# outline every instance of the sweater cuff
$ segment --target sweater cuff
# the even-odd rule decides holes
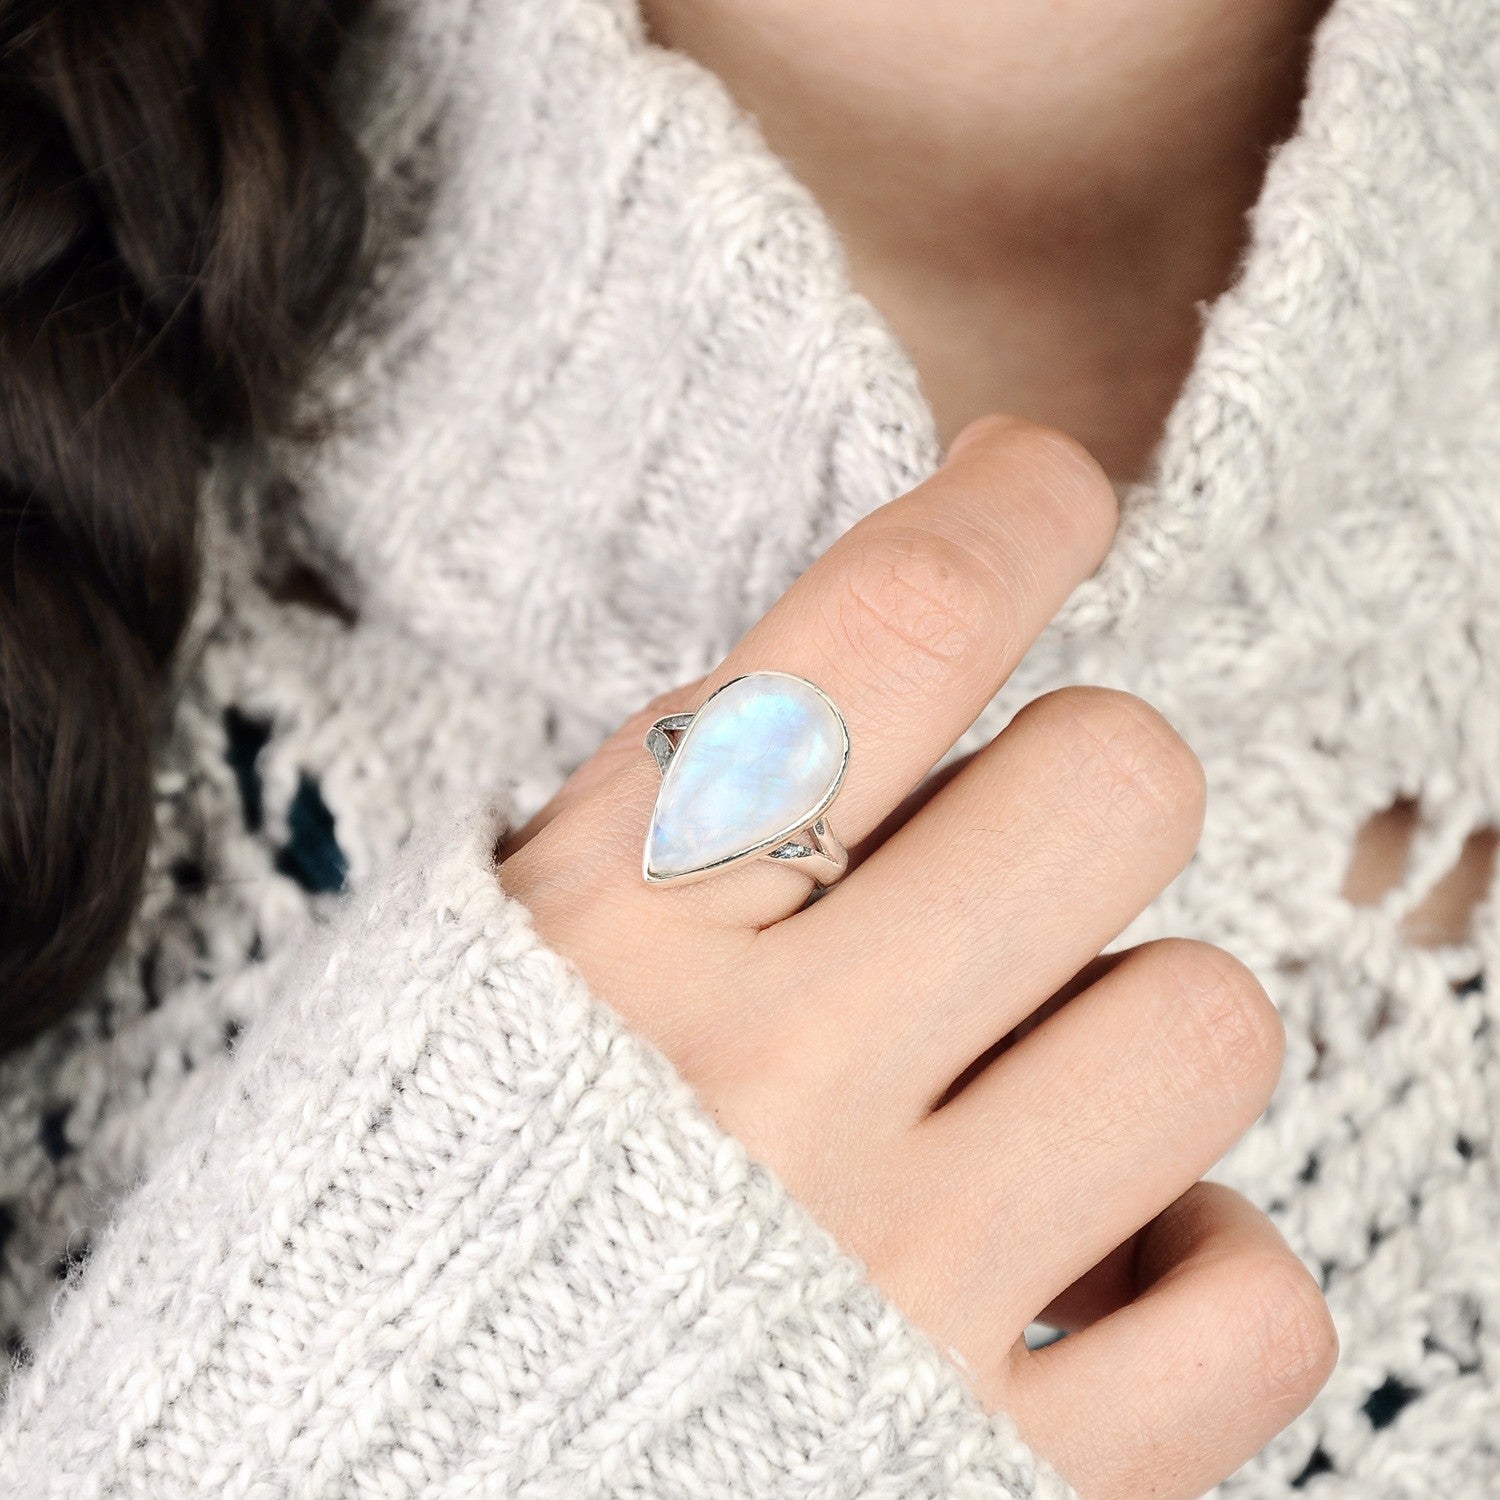
[[[661,1057],[629,1032],[534,934],[526,911],[502,892],[492,860],[500,822],[487,810],[440,839],[413,844],[380,887],[347,911],[246,1038],[222,1089],[124,1210],[9,1396],[0,1437],[0,1492],[15,1494],[446,1496],[823,1497],[1068,1497],[1072,1491],[1028,1453],[1008,1420],[984,1415],[956,1374],[770,1176],[715,1126]]]

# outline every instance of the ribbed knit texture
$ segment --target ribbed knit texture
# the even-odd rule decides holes
[[[984,1418],[953,1375],[772,1181],[714,1128],[663,1062],[622,1030],[532,934],[524,912],[504,897],[492,867],[499,820],[484,815],[410,848],[396,869],[295,966],[219,1087],[207,1093],[55,1322],[30,1372],[15,1383],[5,1414],[0,1493],[69,1496],[425,1496],[702,1495],[1065,1496],[1066,1486],[1038,1477],[1007,1425]]]
[[[360,61],[365,138],[379,169],[373,277],[312,397],[337,435],[281,457],[283,479],[250,503],[216,507],[206,588],[159,777],[159,836],[145,908],[96,1005],[0,1068],[0,1323],[21,1363],[0,1418],[0,1493],[19,1496],[985,1496],[1065,1493],[822,1236],[533,937],[486,867],[495,814],[453,827],[453,811],[508,787],[525,813],[622,714],[710,664],[836,534],[931,469],[934,432],[907,359],[846,281],[838,246],[816,209],[701,69],[647,47],[628,0],[391,0]],[[1125,685],[1161,705],[1205,760],[1213,796],[1201,855],[1131,937],[1177,930],[1223,943],[1257,968],[1289,1024],[1289,1060],[1277,1102],[1223,1171],[1270,1211],[1327,1287],[1345,1357],[1320,1401],[1225,1488],[1231,1495],[1480,1500],[1500,1488],[1500,1054],[1500,906],[1483,906],[1469,942],[1430,951],[1406,943],[1399,923],[1500,805],[1500,11],[1488,0],[1337,0],[1319,36],[1301,129],[1272,163],[1243,277],[1209,314],[1203,350],[1111,559],[1033,654],[982,730],[1031,693],[1077,679]],[[1417,800],[1425,818],[1405,882],[1380,908],[1356,910],[1339,895],[1357,829],[1397,798]],[[313,566],[339,606],[293,603],[277,580]]]

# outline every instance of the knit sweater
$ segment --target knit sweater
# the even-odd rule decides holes
[[[630,0],[387,0],[350,68],[349,106],[375,167],[373,267],[309,398],[333,435],[273,456],[274,480],[210,495],[203,598],[182,662],[157,780],[158,833],[140,916],[94,1001],[0,1069],[0,1321],[16,1363],[0,1415],[0,1492],[9,1497],[891,1497],[1061,1497],[1069,1493],[775,1182],[707,1119],[686,1087],[537,939],[490,857],[504,821],[532,810],[611,725],[653,693],[705,670],[837,534],[933,468],[934,428],[907,357],[849,283],[831,229],[711,76],[647,44]],[[1407,942],[1400,923],[1500,802],[1500,11],[1488,0],[1337,0],[1318,35],[1300,129],[1271,164],[1242,275],[1207,314],[1202,350],[1109,561],[1038,645],[977,735],[1035,692],[1082,679],[1132,688],[1163,708],[1204,760],[1212,792],[1201,854],[1128,939],[1182,931],[1225,944],[1259,971],[1288,1024],[1288,1062],[1274,1105],[1221,1172],[1270,1212],[1325,1285],[1346,1352],[1317,1404],[1225,1487],[1233,1496],[1474,1497],[1500,1486],[1500,1026],[1500,907],[1482,905],[1467,941],[1431,950]],[[1399,888],[1369,909],[1340,895],[1354,837],[1366,818],[1402,798],[1419,803],[1423,823]]]

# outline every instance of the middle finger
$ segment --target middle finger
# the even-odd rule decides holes
[[[762,945],[787,967],[786,994],[809,990],[814,1002],[780,1021],[784,1028],[824,1027],[834,1036],[861,1038],[860,1056],[893,1108],[915,1123],[968,1067],[1090,964],[1183,868],[1197,843],[1205,802],[1204,772],[1186,744],[1157,712],[1128,694],[1074,687],[1033,702],[959,775],[819,904],[762,934]],[[822,978],[808,987],[789,982],[817,954]]]

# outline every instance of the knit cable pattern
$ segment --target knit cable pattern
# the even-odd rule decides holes
[[[1005,1493],[1032,1483],[1006,1426],[977,1419],[950,1374],[568,977],[453,843],[420,870],[379,882],[404,839],[508,783],[524,816],[620,716],[708,666],[835,535],[931,469],[937,446],[909,361],[849,284],[831,231],[710,76],[647,46],[628,0],[391,0],[361,56],[364,139],[379,167],[372,279],[313,395],[339,417],[317,449],[283,453],[277,490],[225,507],[159,781],[159,843],[141,919],[95,1005],[0,1069],[0,1326],[19,1365],[4,1451],[18,1494],[103,1491],[210,1494],[550,1493],[768,1495]],[[1023,697],[1070,681],[1108,681],[1158,702],[1197,749],[1212,785],[1201,855],[1130,937],[1181,931],[1225,944],[1260,972],[1289,1027],[1283,1089],[1223,1173],[1270,1211],[1328,1290],[1345,1356],[1320,1401],[1224,1488],[1230,1496],[1481,1500],[1500,1485],[1499,906],[1485,903],[1466,942],[1430,951],[1407,942],[1400,923],[1500,803],[1500,11],[1488,0],[1336,0],[1318,38],[1300,129],[1272,163],[1240,282],[1216,304],[1150,482],[1129,496],[1120,543],[980,727],[990,733]],[[1351,907],[1340,888],[1362,822],[1402,797],[1423,819],[1405,879],[1377,908]],[[275,584],[288,567],[321,573],[333,607],[314,609]],[[340,947],[304,959],[353,892]]]

